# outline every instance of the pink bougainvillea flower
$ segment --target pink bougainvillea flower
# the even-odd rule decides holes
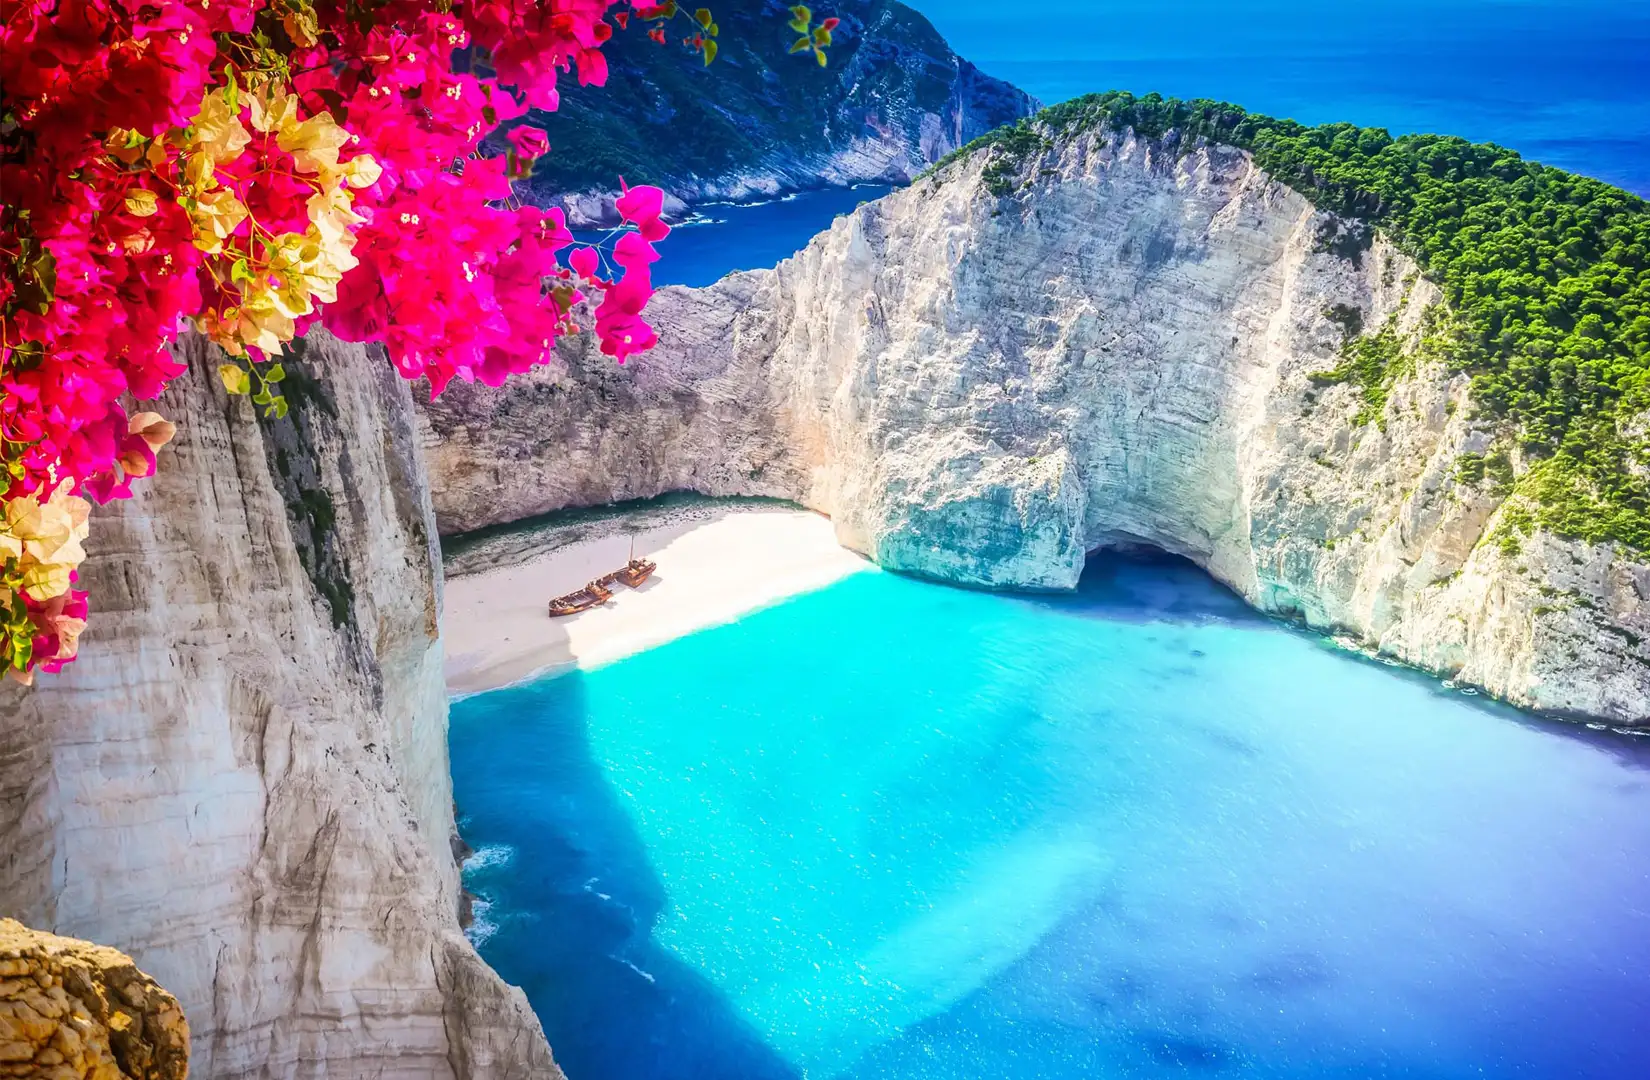
[[[627,270],[645,269],[660,258],[657,251],[641,232],[626,232],[620,237],[615,246],[612,258],[615,264]]]
[[[599,253],[595,248],[587,247],[580,247],[571,252],[568,258],[568,265],[582,280],[594,280],[598,271],[600,258]]]
[[[635,225],[647,241],[656,242],[668,236],[671,227],[662,222],[663,190],[650,185],[629,186],[621,179],[623,194],[615,203],[617,211],[625,221]]]
[[[87,625],[88,610],[87,592],[71,590],[45,601],[34,601],[25,596],[29,617],[37,631],[33,641],[33,654],[40,669],[53,674],[76,657],[79,637]]]
[[[522,125],[511,129],[508,135],[508,140],[521,158],[531,161],[547,153],[550,147],[547,135],[542,129],[528,125]]]
[[[641,261],[627,270],[622,279],[607,288],[595,312],[597,336],[601,342],[601,350],[622,364],[630,355],[650,349],[657,341],[656,333],[640,316],[652,292],[652,286],[646,261]]]
[[[167,348],[188,320],[246,361],[262,364],[317,321],[348,340],[381,342],[395,371],[439,393],[453,378],[492,382],[555,360],[557,339],[591,328],[606,353],[623,361],[657,340],[642,315],[652,290],[653,245],[668,235],[659,188],[624,186],[618,205],[628,226],[610,252],[620,280],[605,281],[601,252],[588,246],[559,257],[575,241],[561,212],[516,206],[510,178],[551,149],[541,127],[515,124],[533,107],[555,109],[559,77],[600,86],[610,75],[601,47],[632,13],[664,16],[671,8],[616,0],[470,0],[445,10],[406,0],[361,7],[328,0],[280,7],[281,43],[265,54],[248,40],[267,0],[66,0],[9,4],[0,29],[0,191],[0,236],[8,256],[0,287],[7,323],[0,358],[0,442],[8,472],[0,502],[67,487],[101,502],[131,495],[133,482],[153,474],[172,427],[152,412],[127,416],[130,398],[150,399],[186,370]],[[5,658],[21,676],[71,661],[87,607],[76,591],[31,608],[33,643],[0,636]],[[479,155],[484,138],[508,128],[509,155]],[[45,262],[18,262],[25,249]]]

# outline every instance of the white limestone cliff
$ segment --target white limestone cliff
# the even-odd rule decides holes
[[[1114,543],[1146,543],[1190,557],[1260,608],[1354,635],[1382,652],[1536,709],[1627,724],[1650,721],[1650,567],[1627,551],[1511,532],[1495,485],[1461,479],[1458,458],[1488,449],[1498,434],[1474,417],[1467,380],[1422,355],[1389,394],[1378,423],[1357,424],[1359,389],[1311,381],[1338,362],[1348,308],[1371,330],[1392,323],[1412,347],[1440,294],[1387,242],[1347,243],[1347,226],[1268,177],[1241,150],[1092,133],[1071,137],[1020,167],[1017,194],[994,195],[982,153],[846,216],[776,270],[734,274],[706,290],[665,289],[651,310],[663,337],[657,350],[620,369],[579,341],[564,348],[565,369],[545,370],[496,390],[458,386],[424,411],[436,514],[442,532],[464,531],[556,509],[681,490],[788,497],[834,517],[840,541],[889,567],[968,585],[1070,589],[1088,552]]]
[[[378,359],[317,333],[287,365],[290,418],[259,422],[248,401],[224,395],[209,350],[196,338],[182,345],[192,367],[158,403],[180,432],[134,500],[94,511],[93,553],[82,571],[96,614],[77,663],[33,687],[0,690],[0,916],[119,947],[177,996],[193,1033],[192,1075],[199,1078],[559,1078],[526,998],[486,967],[460,932],[439,625],[441,579],[408,388]]]

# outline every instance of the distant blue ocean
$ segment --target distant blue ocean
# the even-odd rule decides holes
[[[829,227],[834,217],[851,211],[861,203],[874,200],[891,191],[887,185],[860,185],[849,188],[828,188],[797,193],[775,200],[700,205],[690,219],[677,225],[670,236],[660,244],[661,260],[654,265],[654,282],[659,285],[707,286],[733,270],[771,267],[803,248],[815,234]],[[580,234],[580,239],[596,239],[600,237]]]
[[[1186,562],[1107,557],[1094,560],[1076,597],[1040,600],[956,590],[872,572],[600,669],[464,699],[452,708],[452,762],[483,956],[526,991],[570,1080],[1173,1080],[1193,1076],[1328,1080],[1646,1080],[1650,1066],[1650,739],[1533,720],[1260,618]]]
[[[1025,5],[989,0],[906,0],[929,17],[958,51],[992,74],[1010,80],[1047,103],[1108,89],[1226,100],[1259,112],[1309,123],[1344,121],[1402,132],[1433,132],[1504,144],[1535,160],[1593,176],[1650,196],[1650,4],[1637,0],[1161,0],[1148,3],[1107,0],[1047,0]]]
[[[1388,128],[1392,133],[1435,132],[1500,143],[1532,159],[1596,177],[1650,197],[1650,4],[1642,0],[1323,0],[1163,0],[1153,3],[1077,0],[1014,4],[991,0],[906,0],[929,17],[961,54],[1050,104],[1078,95],[1114,89],[1227,100],[1255,111],[1308,123],[1344,121]],[[770,267],[801,248],[836,217],[887,188],[806,192],[781,203],[705,207],[700,221],[667,240],[654,276],[660,284],[707,285],[731,270]]]

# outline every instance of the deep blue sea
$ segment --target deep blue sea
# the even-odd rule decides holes
[[[700,204],[687,220],[675,223],[671,234],[658,245],[662,258],[652,267],[655,285],[684,285],[694,287],[710,285],[733,270],[772,267],[807,245],[810,238],[828,227],[836,216],[850,212],[863,202],[875,200],[892,189],[886,185],[865,184],[847,188],[825,188],[791,194],[779,199],[736,203]],[[578,232],[577,239],[589,243],[601,243],[612,234]]]
[[[1114,89],[1226,100],[1260,112],[1310,123],[1345,121],[1402,132],[1436,132],[1501,143],[1545,163],[1581,172],[1650,196],[1650,5],[1641,0],[1136,0],[1042,0],[1025,6],[993,0],[906,0],[929,17],[961,54],[1049,103],[1091,92]]]
[[[1597,177],[1650,197],[1650,4],[1642,0],[1191,0],[1119,3],[1114,0],[1044,0],[1031,6],[992,0],[906,0],[935,22],[961,54],[1050,104],[1089,92],[1116,89],[1228,100],[1257,111],[1311,123],[1346,121],[1402,132],[1438,132],[1505,144],[1536,160]],[[705,207],[700,220],[663,243],[654,279],[662,284],[706,285],[732,270],[771,266],[800,248],[836,216],[887,189],[809,192],[781,202]]]
[[[570,1080],[849,1078],[853,1080],[1044,1080],[1205,1076],[1563,1080],[1644,1080],[1650,1062],[1650,739],[1534,720],[1259,617],[1184,561],[1107,556],[1092,563],[1077,597],[1039,600],[954,590],[873,571],[607,667],[461,700],[452,711],[453,764],[482,952],[506,979],[524,986]]]

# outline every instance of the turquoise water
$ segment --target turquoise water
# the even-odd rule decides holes
[[[1185,563],[1110,559],[1093,564],[1078,598],[1044,601],[966,593],[873,573],[601,669],[456,702],[451,749],[483,954],[529,995],[571,1080],[939,1080],[1187,1077],[1644,1080],[1650,1059],[1650,740],[1534,721],[1261,619]],[[1049,102],[1107,87],[1222,98],[1277,115],[1461,134],[1650,193],[1650,8],[1616,0],[1371,0],[1367,3],[1045,0],[1031,9],[985,0],[914,0],[966,55]],[[875,190],[818,192],[764,205],[711,207],[662,245],[659,282],[705,285],[730,270],[774,265]]]
[[[453,706],[452,757],[483,955],[528,993],[571,1080],[828,1077],[868,1080],[1188,1076],[1641,1079],[1650,1073],[1650,740],[1531,720],[1249,614],[1235,598],[1183,561],[1110,557],[1092,563],[1077,597],[1041,600],[958,591],[873,572],[598,670],[465,699]]]

